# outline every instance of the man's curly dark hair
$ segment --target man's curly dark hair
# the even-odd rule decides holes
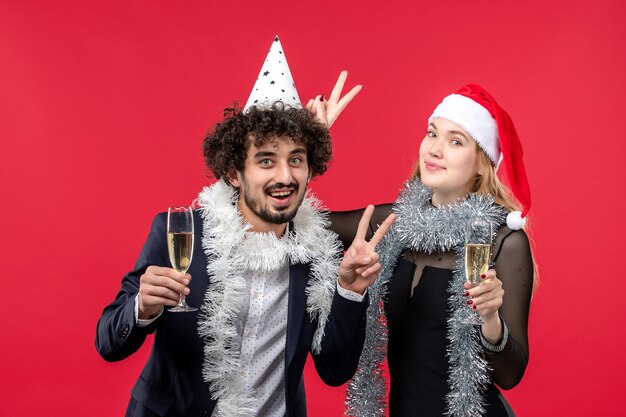
[[[289,107],[280,102],[276,102],[269,108],[260,108],[253,106],[245,113],[240,111],[237,105],[232,108],[225,109],[225,120],[216,124],[212,132],[208,133],[203,142],[203,152],[206,165],[215,178],[227,180],[228,171],[232,169],[242,172],[244,168],[248,149],[251,143],[258,147],[263,145],[276,136],[287,136],[293,139],[295,143],[305,146],[307,151],[307,161],[311,177],[315,177],[324,173],[331,158],[332,150],[331,141],[328,129],[322,124],[316,121],[307,109],[300,109]]]

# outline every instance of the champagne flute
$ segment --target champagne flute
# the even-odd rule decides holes
[[[168,207],[167,232],[167,243],[170,262],[173,269],[185,274],[189,268],[192,260],[194,241],[194,232],[193,211],[193,207]],[[186,304],[185,295],[181,293],[178,305],[168,310],[170,312],[187,312],[196,311],[198,308],[191,307]]]
[[[484,275],[488,270],[491,257],[492,235],[492,227],[490,221],[479,219],[472,219],[468,224],[466,230],[466,238],[464,258],[464,262],[466,278],[472,287],[479,285],[482,281],[481,275]],[[477,312],[471,311],[469,315],[460,322],[470,325],[480,325],[484,324]]]

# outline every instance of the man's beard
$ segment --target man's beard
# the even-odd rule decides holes
[[[292,220],[295,216],[304,198],[304,193],[300,196],[299,200],[291,210],[288,206],[282,208],[278,208],[276,212],[269,211],[266,207],[260,208],[258,202],[256,201],[250,196],[249,189],[247,182],[242,177],[242,189],[244,201],[247,207],[257,216],[263,221],[270,224],[283,224]],[[293,189],[294,195],[297,195],[299,190],[299,186],[296,182],[288,185],[280,184],[276,184],[272,186],[264,188],[263,192],[267,195],[272,189],[285,188],[289,188]]]

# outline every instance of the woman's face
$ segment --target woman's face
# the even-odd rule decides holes
[[[436,118],[429,124],[427,133],[421,144],[419,161],[421,182],[433,190],[433,205],[447,204],[455,201],[467,194],[479,170],[476,142],[458,125],[443,118]]]

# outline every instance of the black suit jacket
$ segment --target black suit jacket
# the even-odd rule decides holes
[[[166,213],[160,213],[154,220],[147,240],[133,270],[123,278],[121,289],[112,303],[105,308],[97,326],[96,347],[101,356],[108,361],[122,360],[136,351],[142,344],[148,334],[155,333],[152,353],[132,390],[126,416],[210,416],[216,404],[211,398],[208,385],[202,379],[203,343],[198,334],[197,323],[197,312],[185,313],[164,313],[148,327],[140,327],[135,324],[134,305],[141,276],[149,265],[170,266],[166,243]],[[333,386],[341,385],[352,377],[356,369],[364,340],[366,302],[359,303],[347,300],[335,293],[320,355],[312,355],[317,372],[324,382]],[[306,416],[306,405],[302,373],[317,324],[307,314],[305,289],[309,278],[310,264],[294,264],[290,266],[287,335],[285,365],[287,416]],[[201,305],[205,290],[211,280],[206,271],[207,261],[201,245],[202,219],[194,212],[195,232],[193,260],[189,272],[192,276],[187,304],[197,307]]]

